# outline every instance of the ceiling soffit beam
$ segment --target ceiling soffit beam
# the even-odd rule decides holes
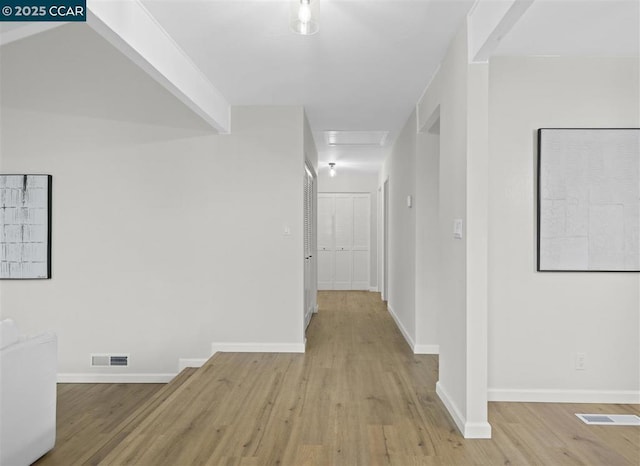
[[[469,30],[469,62],[487,62],[502,40],[525,13],[535,0],[478,0],[469,14],[468,26]]]
[[[100,0],[88,0],[87,5],[87,24],[121,52],[219,132],[227,134],[230,130],[230,106],[224,97],[205,76],[202,72],[157,22],[139,0],[116,2]]]

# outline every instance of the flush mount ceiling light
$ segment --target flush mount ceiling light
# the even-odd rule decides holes
[[[333,163],[329,163],[330,168],[329,173],[330,177],[335,177],[336,173],[335,166],[337,164]]]
[[[317,33],[319,29],[319,0],[291,0],[291,27],[294,33],[305,35],[311,35]]]

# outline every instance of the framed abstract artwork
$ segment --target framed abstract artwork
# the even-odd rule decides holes
[[[635,272],[640,271],[640,129],[634,128],[620,129],[543,128],[538,130],[538,200],[537,271],[592,271]]]
[[[0,175],[0,279],[44,279],[51,278],[51,217],[52,177],[48,175]]]

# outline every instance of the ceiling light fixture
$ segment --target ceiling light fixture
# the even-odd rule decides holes
[[[336,173],[335,166],[337,164],[333,163],[329,163],[330,168],[329,173],[330,177],[335,177]]]
[[[294,33],[305,35],[311,35],[317,33],[319,29],[319,25],[318,21],[319,17],[319,0],[291,0],[291,27]]]

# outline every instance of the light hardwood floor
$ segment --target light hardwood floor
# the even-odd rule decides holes
[[[310,323],[306,354],[278,354],[218,353],[204,366],[168,392],[156,386],[60,386],[57,448],[37,464],[119,464],[184,466],[195,464],[260,466],[265,465],[396,465],[400,466],[421,465],[446,466],[461,465],[640,465],[640,428],[586,426],[573,415],[577,412],[640,413],[636,405],[584,405],[529,403],[490,403],[489,420],[493,428],[492,440],[463,440],[435,392],[437,356],[413,355],[376,292],[320,292],[320,310]],[[134,415],[135,422],[126,418],[138,403],[156,397],[155,404]],[[111,429],[120,433],[109,439]]]

